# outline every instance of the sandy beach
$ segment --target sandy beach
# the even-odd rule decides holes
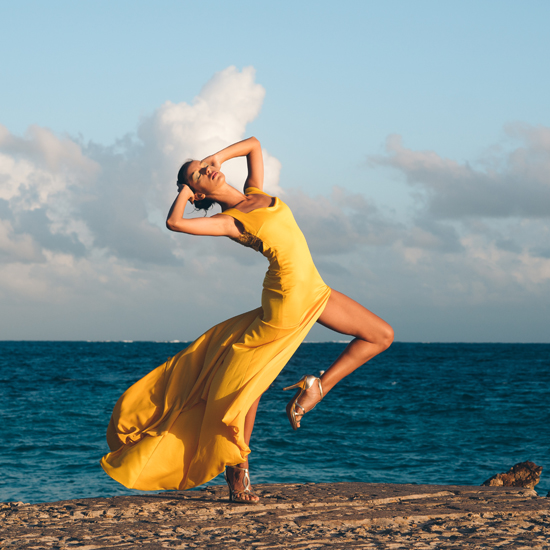
[[[0,505],[0,548],[5,549],[78,549],[137,548],[141,549],[180,548],[270,549],[287,548],[303,549],[344,548],[438,549],[443,548],[477,549],[481,548],[518,549],[527,548],[550,549],[550,499],[538,495],[533,489],[502,487],[339,483],[335,484],[276,484],[255,486],[263,501],[258,505],[236,505],[228,502],[226,486],[210,486],[200,491],[176,492],[138,496],[81,499],[40,504],[4,503]]]

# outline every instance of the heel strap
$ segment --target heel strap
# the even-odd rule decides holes
[[[321,401],[324,397],[324,393],[323,391],[320,377],[325,373],[325,371],[321,371],[319,372],[319,376],[317,379],[319,389],[320,393]]]
[[[243,485],[244,489],[241,491],[236,491],[234,492],[241,493],[251,493],[250,486],[250,475],[248,472],[248,468],[242,468],[239,466],[226,466],[225,469],[229,468],[233,468],[236,470],[240,470],[244,472],[243,481]],[[225,479],[229,485],[229,480],[227,479],[227,475],[224,471]]]
[[[249,469],[237,466],[226,466],[226,471],[228,467],[229,468],[237,469],[245,472],[243,478],[242,482],[244,489],[241,491],[233,491],[236,493],[244,492],[245,493],[252,493],[251,488],[251,482],[249,473]],[[229,485],[229,481],[227,478],[226,472],[224,472],[225,478]]]
[[[226,470],[224,472],[224,476],[229,488],[230,497],[230,501],[239,503],[252,504],[257,504],[259,500],[242,499],[239,495],[246,494],[255,497],[259,496],[252,491],[250,479],[249,472],[248,468],[244,468],[237,466],[226,466]],[[244,488],[241,490],[235,490],[227,475],[227,468],[232,468],[240,470],[245,472],[243,477],[242,482]]]

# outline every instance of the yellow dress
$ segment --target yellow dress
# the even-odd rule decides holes
[[[101,464],[107,474],[128,488],[144,490],[175,489],[184,490],[203,484],[221,473],[226,466],[244,462],[250,451],[244,440],[244,420],[250,406],[271,384],[289,360],[322,312],[330,296],[330,289],[322,280],[313,262],[305,239],[287,205],[276,197],[272,206],[260,208],[246,214],[233,208],[222,212],[242,222],[245,232],[238,241],[259,251],[269,260],[269,268],[264,279],[261,307],[240,315],[214,326],[184,350],[131,386],[116,403],[108,428],[107,439],[111,452],[101,459]],[[266,194],[255,188],[248,188],[246,194]]]

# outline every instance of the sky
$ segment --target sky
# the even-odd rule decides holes
[[[292,209],[326,283],[360,302],[393,325],[398,342],[550,342],[550,74],[548,70],[550,2],[532,0],[436,1],[244,2],[201,1],[0,1],[0,320],[0,340],[192,340],[216,323],[259,305],[266,258],[225,239],[172,234],[164,227],[167,210],[175,196],[177,168],[188,158],[200,158],[252,134],[263,144],[267,191],[280,196]],[[239,158],[224,165],[228,181],[238,187],[244,181],[245,163]],[[340,340],[342,336],[315,326],[307,340]]]

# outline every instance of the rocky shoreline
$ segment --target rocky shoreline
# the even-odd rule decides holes
[[[119,548],[154,550],[168,548],[271,549],[376,548],[401,549],[483,548],[516,549],[527,548],[550,549],[550,498],[539,497],[533,489],[508,487],[409,485],[355,483],[257,485],[254,490],[263,497],[259,505],[240,505],[229,503],[227,487],[211,486],[201,491],[173,492],[122,497],[81,499],[42,504],[0,503],[0,549],[68,549],[93,550]]]

